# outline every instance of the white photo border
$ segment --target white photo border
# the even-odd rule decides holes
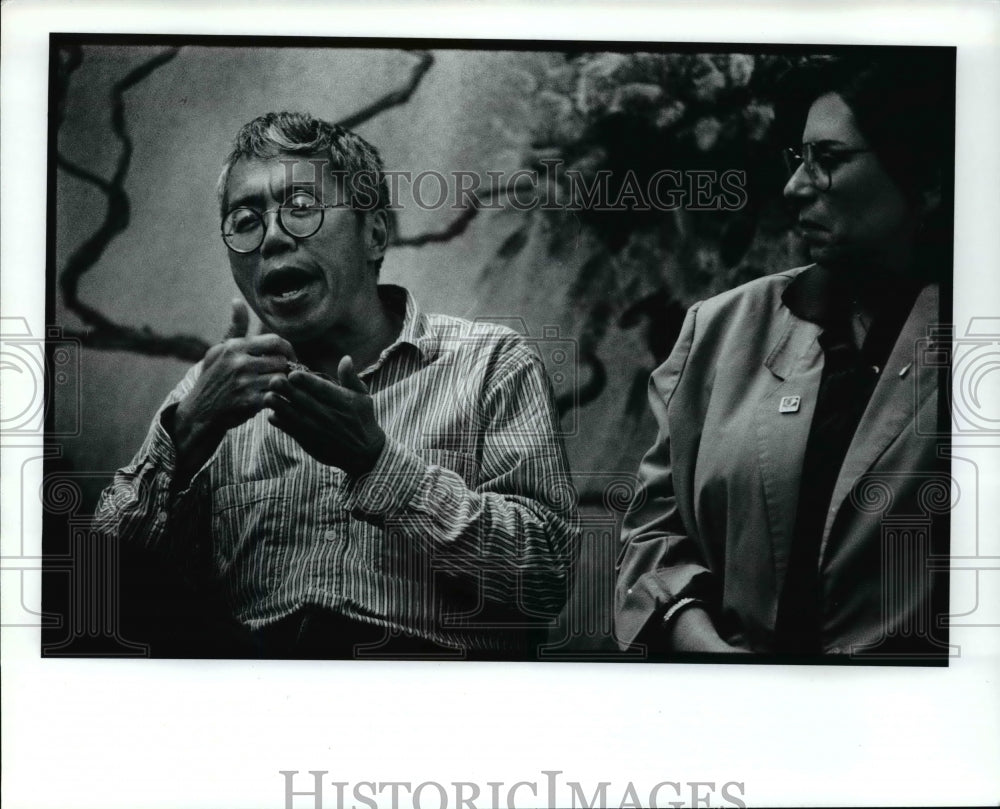
[[[546,784],[545,770],[583,785],[588,797],[605,781],[610,805],[619,806],[629,783],[642,799],[660,781],[685,785],[680,799],[690,805],[690,783],[743,784],[736,797],[755,805],[914,805],[995,803],[1000,797],[1000,688],[1000,617],[1000,564],[998,504],[985,493],[1000,490],[1000,438],[967,434],[955,440],[980,466],[978,511],[956,513],[952,532],[978,530],[984,556],[976,594],[957,570],[952,577],[953,604],[979,599],[984,626],[953,626],[950,639],[964,650],[947,668],[499,664],[68,660],[40,659],[38,629],[3,627],[3,804],[8,807],[285,807],[284,769],[300,772],[295,789],[310,789],[310,770],[327,772],[324,807],[337,806],[333,782],[476,782],[488,796],[487,782]],[[620,3],[612,9],[593,3],[508,4],[320,3],[93,3],[14,0],[3,5],[2,64],[2,304],[4,317],[24,317],[32,334],[44,334],[46,233],[44,188],[47,171],[49,32],[515,39],[956,45],[957,71],[955,329],[1000,327],[1000,195],[1000,5],[978,2],[748,3]],[[3,560],[40,558],[41,513],[21,513],[23,448],[3,445]],[[24,561],[1,566],[4,615],[39,606],[38,571]],[[515,799],[517,806],[545,805],[546,794],[523,788]],[[439,806],[438,794],[427,791],[422,805]],[[364,805],[347,787],[344,805]],[[294,807],[314,805],[308,797],[297,797]],[[983,392],[995,396],[996,373]]]

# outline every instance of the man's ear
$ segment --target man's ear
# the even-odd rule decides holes
[[[388,245],[389,230],[387,212],[383,209],[365,213],[365,244],[368,261],[377,261],[383,257]]]

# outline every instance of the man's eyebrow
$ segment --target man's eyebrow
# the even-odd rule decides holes
[[[304,191],[317,199],[321,198],[315,181],[297,180],[287,182],[283,182],[274,190],[278,191],[278,199],[282,204],[293,194]],[[267,194],[257,190],[250,190],[238,196],[234,196],[227,199],[227,211],[242,207],[250,207],[266,205],[267,201]]]
[[[252,203],[261,203],[265,197],[261,192],[251,190],[237,196],[227,195],[226,202],[226,209],[230,211],[242,207],[253,207]]]

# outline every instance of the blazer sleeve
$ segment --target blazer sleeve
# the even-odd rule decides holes
[[[657,439],[640,464],[638,488],[623,525],[622,546],[617,565],[617,583],[615,597],[615,635],[622,649],[651,637],[657,622],[670,606],[682,598],[695,597],[712,600],[712,575],[704,560],[693,524],[693,504],[684,502],[677,489],[691,491],[684,481],[693,477],[694,457],[673,457],[668,415],[671,403],[677,398],[697,401],[699,397],[684,396],[685,385],[693,384],[689,360],[694,342],[699,304],[695,304],[688,312],[676,344],[667,361],[653,372],[649,386],[650,405],[658,426]],[[703,415],[699,414],[689,420],[684,418],[683,427],[701,432]]]

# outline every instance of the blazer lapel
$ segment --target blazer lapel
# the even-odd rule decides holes
[[[919,339],[927,337],[927,327],[938,319],[938,288],[931,285],[924,288],[917,297],[876,385],[847,452],[833,493],[825,527],[821,558],[833,523],[859,478],[867,472],[898,435],[906,428],[913,428],[915,415],[924,399],[936,389],[936,369],[918,361],[916,351]]]
[[[795,317],[786,310],[786,326],[764,363],[773,377],[773,386],[763,396],[757,411],[758,452],[768,524],[767,533],[771,541],[775,570],[775,579],[780,593],[788,561],[797,510],[802,465],[822,374],[822,350],[817,339],[822,329],[818,325]],[[798,401],[789,401],[784,397],[798,397]]]

